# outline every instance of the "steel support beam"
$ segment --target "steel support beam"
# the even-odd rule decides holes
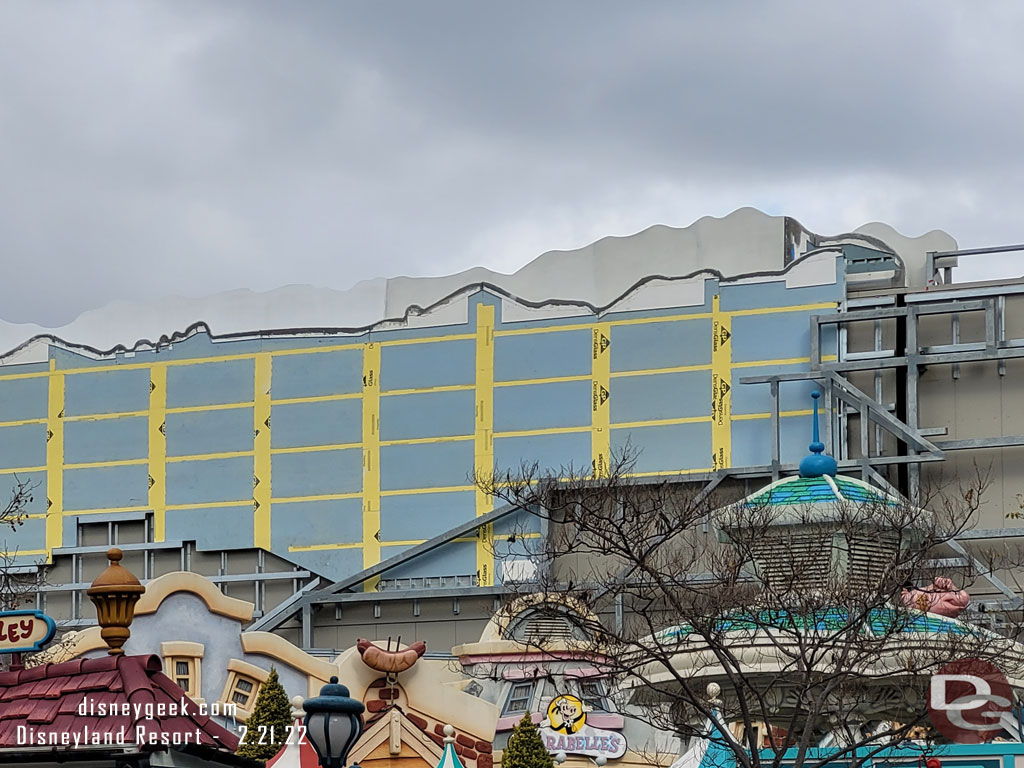
[[[340,592],[336,593],[316,592],[303,596],[309,605],[317,605],[370,602],[385,602],[399,600],[417,600],[440,599],[456,597],[475,597],[498,596],[508,593],[508,589],[501,585],[492,587],[460,587],[407,590],[386,590],[378,592]]]
[[[481,526],[499,521],[512,514],[525,511],[521,506],[510,504],[474,518],[468,521],[384,561],[344,579],[334,582],[323,589],[324,592],[338,592],[353,588],[361,583],[431,551],[455,539],[475,531]]]
[[[774,381],[818,381],[826,385],[831,384],[834,395],[856,410],[866,407],[872,419],[893,434],[917,450],[941,455],[941,450],[921,434],[919,430],[911,428],[890,414],[886,408],[864,393],[845,378],[830,370],[824,371],[742,377],[739,381],[744,384],[770,383]],[[889,457],[873,457],[872,463]],[[917,456],[908,461],[918,461]]]
[[[956,440],[940,441],[935,444],[942,450],[953,450],[976,449],[1009,447],[1024,446],[1024,436],[1017,435],[1015,436],[1006,436],[986,438],[975,438]]]
[[[306,594],[315,589],[320,583],[320,577],[315,577],[311,582],[272,609],[247,628],[247,631],[259,631],[277,627],[291,616],[298,608],[298,601]],[[283,616],[282,622],[276,621]]]
[[[984,578],[997,590],[1004,595],[1007,599],[1017,601],[1018,606],[1022,603],[1020,596],[989,570],[985,568],[981,562],[967,551],[961,543],[955,539],[953,539],[946,543],[956,552],[960,555],[968,559],[975,571]]]

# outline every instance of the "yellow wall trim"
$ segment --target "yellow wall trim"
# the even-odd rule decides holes
[[[234,672],[255,679],[261,683],[265,683],[269,678],[269,672],[262,668],[244,661],[232,658],[228,660],[227,668],[229,672]]]
[[[253,497],[254,519],[254,546],[269,551],[271,547],[271,507],[272,489],[271,466],[271,401],[272,359],[269,353],[262,353],[256,356],[254,363],[254,408],[253,412],[254,442],[253,452],[254,458]]]
[[[364,347],[363,356],[362,442],[363,450],[362,489],[362,521],[363,567],[368,568],[380,562],[380,514],[381,500],[380,477],[380,437],[379,430],[381,345],[371,342]],[[364,591],[375,591],[380,580],[378,576],[363,583]]]
[[[595,478],[609,477],[611,464],[610,418],[610,364],[611,324],[603,323],[592,327],[592,416],[591,420],[592,472]]]
[[[495,314],[493,305],[479,304],[476,309],[476,344],[475,381],[476,393],[474,447],[475,457],[475,475],[481,482],[492,476],[494,469],[493,391],[494,387],[494,336]],[[476,569],[479,586],[494,586],[495,555],[493,547],[493,522],[477,528],[476,545]],[[493,510],[494,498],[478,487],[475,494],[475,512],[478,517]]]
[[[711,348],[712,362],[711,407],[712,466],[716,470],[731,468],[731,399],[732,373],[731,314],[720,310],[720,296],[716,294],[713,298],[713,314]]]
[[[211,612],[243,622],[249,622],[253,618],[254,605],[250,602],[226,596],[210,581],[202,575],[190,572],[173,572],[149,581],[146,586],[146,591],[137,604],[135,610],[135,615],[144,615],[156,612],[163,601],[172,594],[179,592],[190,592],[203,600]]]
[[[243,650],[247,653],[260,654],[282,662],[324,683],[328,681],[332,675],[338,675],[337,666],[307,654],[280,636],[268,632],[257,631],[241,633],[241,643]]]
[[[64,413],[65,379],[63,374],[53,372],[55,368],[55,361],[51,359],[48,386],[47,435],[46,450],[46,499],[45,542],[47,563],[53,563],[53,550],[62,546],[63,526],[63,489],[64,433],[63,425]]]
[[[172,656],[177,656],[197,658],[204,658],[205,648],[203,644],[189,641],[172,641],[161,643],[161,656],[165,657]]]

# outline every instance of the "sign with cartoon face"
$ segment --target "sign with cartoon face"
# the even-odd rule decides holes
[[[569,754],[579,754],[593,757],[616,758],[622,757],[626,750],[625,736],[619,732],[600,729],[587,724],[587,712],[589,708],[577,696],[565,694],[554,697],[547,709],[547,717],[540,725],[540,733],[548,753],[555,754],[562,752]]]
[[[17,653],[38,651],[54,637],[56,626],[52,618],[38,611],[32,610],[15,610],[13,611],[0,611],[0,653]]]
[[[578,697],[571,695],[561,695],[554,698],[549,705],[547,711],[547,720],[552,730],[566,734],[577,733],[586,723],[586,714],[584,705]]]

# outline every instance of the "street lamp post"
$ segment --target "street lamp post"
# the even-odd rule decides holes
[[[320,765],[324,768],[346,768],[348,754],[363,732],[362,714],[365,709],[363,703],[350,697],[348,687],[338,684],[338,677],[331,677],[330,682],[321,688],[320,695],[304,701],[306,735],[318,756]]]

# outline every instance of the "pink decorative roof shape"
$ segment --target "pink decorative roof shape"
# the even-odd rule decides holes
[[[189,699],[185,692],[164,674],[161,659],[155,655],[110,655],[97,658],[83,659],[0,673],[0,749],[50,745],[49,735],[53,734],[60,746],[62,734],[68,733],[73,743],[87,744],[98,736],[124,734],[124,743],[141,747],[159,745],[162,739],[234,752],[238,746],[238,737],[201,712],[199,705]],[[47,739],[25,744],[26,732],[31,739]],[[98,714],[114,708],[116,714]],[[19,739],[19,725],[24,727]],[[127,704],[131,711],[123,714]]]

